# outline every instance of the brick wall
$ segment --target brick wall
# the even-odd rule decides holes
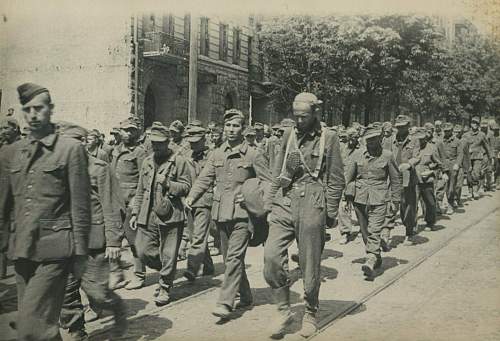
[[[23,82],[34,82],[49,88],[55,105],[54,120],[66,120],[75,122],[89,128],[96,127],[106,133],[121,120],[129,116],[131,101],[129,80],[130,16],[116,13],[111,17],[94,12],[90,17],[87,12],[84,18],[71,12],[61,16],[54,13],[37,16],[35,12],[24,16],[18,13],[6,14],[7,20],[0,22],[2,43],[0,45],[0,86],[3,94],[0,112],[5,113],[9,107],[15,107],[17,115],[21,116],[16,87]]]

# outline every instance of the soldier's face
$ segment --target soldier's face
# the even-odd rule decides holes
[[[229,142],[238,141],[242,139],[243,129],[243,123],[241,119],[239,118],[236,118],[229,120],[224,123],[224,133],[226,137]]]
[[[452,130],[445,130],[444,133],[444,137],[448,138],[452,136]]]
[[[28,125],[31,131],[39,131],[44,129],[50,125],[53,106],[52,104],[44,103],[40,103],[32,106],[23,107],[24,118]]]
[[[302,131],[309,130],[312,126],[314,122],[313,108],[309,104],[301,102],[293,103],[293,114],[295,118],[297,124],[297,128]]]
[[[260,140],[264,138],[264,130],[256,130],[256,133],[255,138],[258,140]]]
[[[210,136],[210,140],[214,143],[219,142],[221,138],[221,134],[213,132]]]
[[[473,131],[477,131],[479,126],[478,125],[476,122],[472,122],[471,124],[471,128]]]
[[[98,143],[98,142],[97,138],[93,135],[88,135],[86,139],[86,143],[89,148],[91,148],[95,147]]]
[[[134,142],[136,137],[136,133],[135,129],[131,128],[126,128],[128,129],[120,129],[120,135],[121,139],[125,144]]]
[[[6,124],[0,127],[0,138],[4,139],[8,141],[11,141],[16,137],[17,133],[17,129],[9,124]]]
[[[159,156],[164,156],[167,154],[168,150],[168,148],[169,140],[168,140],[164,142],[151,141],[151,145],[154,155],[158,157]]]
[[[459,140],[461,138],[463,133],[461,132],[463,131],[456,131],[454,132],[455,138],[456,136]]]
[[[256,139],[256,135],[246,135],[245,138],[248,143],[253,144],[254,144]]]

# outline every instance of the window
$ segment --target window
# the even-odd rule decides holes
[[[187,42],[188,41],[190,40],[190,32],[191,16],[188,14],[184,16],[184,38]]]
[[[225,61],[227,61],[228,51],[228,25],[226,24],[220,23],[219,26],[219,59]]]
[[[233,31],[233,64],[238,64],[240,63],[241,49],[241,30],[238,28],[234,28]]]
[[[173,15],[168,15],[163,17],[163,22],[162,31],[170,35],[173,35],[175,31],[175,20]]]
[[[201,18],[200,40],[200,54],[208,57],[210,44],[209,37],[209,20],[206,16]]]
[[[252,36],[248,36],[248,43],[247,41],[248,47],[248,53],[247,51],[248,59],[248,68],[250,69],[252,65],[252,61],[253,51],[252,53],[253,45],[253,38]]]

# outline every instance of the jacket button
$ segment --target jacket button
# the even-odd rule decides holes
[[[302,197],[306,196],[305,195],[305,192],[301,192],[300,195]]]

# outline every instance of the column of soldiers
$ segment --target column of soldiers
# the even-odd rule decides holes
[[[212,313],[220,319],[229,319],[235,310],[251,308],[254,300],[245,268],[245,256],[248,246],[264,245],[264,278],[272,290],[277,313],[268,333],[274,338],[282,338],[293,319],[290,303],[289,247],[296,242],[299,254],[291,255],[298,263],[303,275],[305,311],[300,334],[307,338],[317,331],[319,302],[321,256],[330,228],[339,226],[340,244],[347,244],[356,238],[355,227],[357,223],[365,246],[366,260],[360,269],[367,280],[374,280],[382,265],[381,253],[391,250],[391,232],[400,222],[405,228],[405,245],[414,245],[419,231],[417,220],[420,207],[427,229],[435,230],[439,214],[453,214],[463,203],[462,187],[466,182],[471,199],[479,199],[483,191],[494,190],[499,169],[500,141],[498,124],[473,117],[468,132],[461,126],[437,121],[415,128],[409,116],[399,115],[393,124],[374,122],[365,127],[355,122],[349,127],[327,127],[320,119],[321,102],[313,93],[301,93],[292,101],[293,117],[271,127],[257,122],[249,126],[242,111],[232,109],[225,112],[222,127],[211,121],[206,129],[197,119],[185,126],[178,119],[168,126],[156,121],[141,136],[140,121],[130,117],[111,130],[111,140],[107,142],[97,129],[88,130],[73,123],[52,121],[55,106],[47,88],[31,83],[18,86],[19,98],[28,129],[23,131],[15,119],[6,116],[0,123],[0,277],[6,277],[7,256],[14,265],[18,291],[18,320],[10,325],[17,330],[19,340],[60,340],[59,327],[66,328],[73,340],[86,340],[85,323],[99,318],[104,310],[112,311],[115,323],[111,333],[117,338],[127,331],[126,308],[116,289],[136,290],[145,286],[146,267],[158,271],[159,277],[152,299],[159,306],[167,305],[175,297],[174,282],[178,260],[188,259],[183,275],[189,283],[196,282],[199,277],[214,275],[213,255],[222,253],[225,269],[220,293]],[[125,277],[121,255],[125,246],[131,251],[134,270]],[[88,296],[89,307],[84,311],[80,289]]]

